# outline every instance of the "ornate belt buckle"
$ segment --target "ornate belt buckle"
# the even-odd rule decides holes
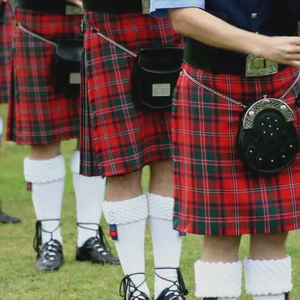
[[[70,4],[66,4],[65,9],[65,15],[69,15],[67,16],[74,15],[81,15],[83,14],[83,10],[79,7],[75,5]]]
[[[142,9],[143,9],[142,13],[145,14],[149,14],[150,12],[150,0],[142,0]]]
[[[248,55],[246,61],[246,69],[245,76],[248,77],[265,76],[275,74],[278,72],[278,64],[269,60],[267,60],[263,58],[257,57],[250,55]]]

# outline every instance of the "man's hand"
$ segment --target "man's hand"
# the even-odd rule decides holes
[[[67,0],[67,2],[74,4],[83,9],[83,5],[81,0]]]

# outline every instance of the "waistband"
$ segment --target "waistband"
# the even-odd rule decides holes
[[[191,43],[186,43],[184,51],[184,56],[183,60],[187,63],[195,67],[214,74],[228,74],[240,76],[245,76],[246,72],[246,55],[238,53],[227,51],[214,51],[209,47],[206,48],[205,46],[195,45]],[[278,67],[278,71],[282,70],[288,67],[287,65],[279,64]]]
[[[33,11],[49,13],[67,15],[79,15],[83,13],[82,9],[81,9],[75,5],[74,5],[63,0],[53,0],[49,1],[43,0],[16,0],[16,7],[19,8],[27,10],[33,10]]]
[[[83,2],[84,10],[97,12],[101,12],[117,14],[128,13],[140,13],[143,11],[142,4],[142,0],[131,0],[127,2],[128,1],[122,0],[83,0]]]

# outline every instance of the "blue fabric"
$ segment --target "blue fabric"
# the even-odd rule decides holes
[[[205,0],[151,0],[150,12],[152,16],[159,17],[168,17],[168,9],[173,8],[180,8],[193,7],[202,8],[202,10],[205,6]]]

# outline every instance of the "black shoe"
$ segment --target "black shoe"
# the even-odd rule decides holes
[[[0,222],[3,223],[18,223],[21,221],[17,218],[12,216],[10,216],[2,212],[2,203],[0,198]]]
[[[123,278],[121,282],[120,287],[119,293],[121,297],[123,297],[124,300],[150,300],[150,299],[146,294],[139,290],[139,286],[135,286],[135,285],[132,280],[131,277],[135,275],[142,275],[140,274],[146,275],[143,273],[133,273],[135,274],[128,275]],[[141,284],[142,285],[144,282],[141,283]]]
[[[50,240],[50,241],[44,244],[42,248],[41,252],[38,258],[37,259],[36,266],[37,270],[50,271],[56,271],[62,266],[63,262],[63,251],[61,243],[57,240]]]
[[[0,210],[0,222],[3,223],[18,223],[21,221],[17,218],[12,216],[10,216],[4,213]]]
[[[179,268],[177,268],[177,273],[178,281],[172,281],[166,278],[163,278],[157,274],[155,275],[173,284],[169,287],[163,290],[156,300],[183,300],[187,299],[184,296],[188,295],[188,290],[186,289],[184,281],[181,272]],[[175,269],[173,268],[156,268],[157,270],[162,269]]]
[[[62,266],[63,262],[63,251],[62,244],[57,240],[53,238],[53,232],[61,226],[59,224],[56,229],[51,232],[46,231],[42,229],[42,222],[53,221],[59,221],[59,219],[50,219],[48,220],[38,220],[36,223],[36,232],[33,244],[33,247],[37,253],[37,257],[36,266],[37,270],[50,271],[56,271]],[[42,246],[42,249],[39,248],[42,244],[42,231],[46,232],[51,234],[51,239]]]
[[[104,234],[100,225],[97,231],[96,229],[96,236],[88,239],[81,247],[77,247],[76,256],[76,261],[88,261],[99,264],[103,264],[120,265],[119,259],[111,253],[111,250],[106,240],[105,239]],[[80,226],[80,223],[77,225]]]

